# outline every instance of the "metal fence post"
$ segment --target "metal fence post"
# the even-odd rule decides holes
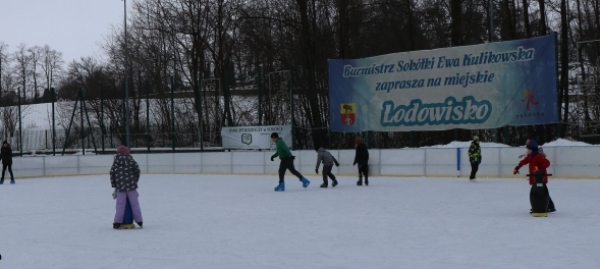
[[[259,126],[262,126],[262,82],[261,78],[262,74],[262,67],[259,67],[258,70],[258,75],[257,79],[258,83],[258,106]]]
[[[18,89],[18,106],[19,124],[19,142],[18,144],[21,156],[22,156],[23,152],[22,132],[22,124],[21,105],[21,96],[20,92],[21,88],[19,86]]]
[[[52,104],[52,140],[53,156],[55,156],[56,152],[56,141],[55,114],[55,108],[56,96],[55,89],[53,88],[51,88]]]
[[[127,107],[126,100],[126,94],[125,96],[126,86],[127,82],[124,82],[123,85],[122,105],[123,117],[123,127],[121,140],[122,142],[121,143],[126,146],[129,147],[127,139],[127,110],[126,105]]]
[[[146,121],[147,129],[146,127],[147,135],[146,133],[147,139],[147,151],[150,152],[151,135],[150,134],[150,118],[149,114],[150,114],[149,94],[150,87],[149,86],[149,81],[147,80],[145,81],[146,93]]]
[[[202,82],[203,78],[202,77],[202,73],[200,73],[198,85],[199,85],[198,92],[198,105],[199,127],[199,135],[200,149],[202,152],[203,148],[203,137],[204,133],[203,131],[203,127],[202,98],[202,93],[201,95],[202,89]]]
[[[290,63],[290,72],[289,70],[290,75],[289,86],[290,96],[291,116],[291,126],[292,146],[292,150],[296,150],[295,142],[294,137],[295,139],[294,132],[294,100],[293,73],[293,63]]]
[[[174,104],[174,78],[172,75],[171,78],[171,121],[172,147],[173,153],[175,150],[176,143],[175,138],[175,123]]]
[[[104,91],[102,87],[100,89],[100,96],[101,100],[100,107],[100,120],[101,136],[102,150],[102,154],[106,153],[105,152],[105,143],[104,141],[106,132],[103,121],[104,115],[103,109],[104,105],[104,98],[103,93]]]
[[[79,91],[79,98],[81,102],[80,109],[80,131],[82,147],[82,154],[85,155],[85,147],[84,128],[84,123],[83,106],[82,89],[80,86]]]

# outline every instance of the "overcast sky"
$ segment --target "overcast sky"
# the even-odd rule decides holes
[[[41,46],[48,45],[52,48],[63,53],[63,60],[68,63],[81,57],[90,56],[98,57],[102,55],[100,46],[111,32],[114,26],[122,29],[124,10],[123,0],[0,0],[0,41],[9,45],[9,52],[14,52],[19,44],[24,43],[29,47],[36,45]],[[128,12],[131,14],[132,0],[127,0]]]

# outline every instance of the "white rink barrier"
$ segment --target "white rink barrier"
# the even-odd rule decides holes
[[[274,152],[262,151],[241,152],[172,153],[152,154],[131,154],[138,163],[143,174],[264,174],[273,175],[277,174],[279,160],[270,161],[270,157]],[[470,165],[467,153],[468,148],[419,148],[417,149],[369,149],[370,157],[369,167],[371,176],[394,176],[469,177]],[[113,155],[86,155],[76,156],[13,157],[13,170],[17,178],[32,177],[108,174],[113,161]],[[555,178],[600,178],[600,145],[599,146],[543,147],[544,151],[551,163],[548,173],[552,173]],[[513,177],[512,171],[520,159],[517,157],[525,152],[525,147],[515,148],[505,147],[503,148],[482,148],[482,160],[477,177]],[[355,150],[330,150],[341,165],[333,169],[333,174],[344,175],[357,175],[357,167],[352,166]],[[295,166],[300,172],[309,176],[314,176],[317,154],[313,150],[292,151],[296,157]],[[528,165],[520,169],[521,177],[528,173]]]

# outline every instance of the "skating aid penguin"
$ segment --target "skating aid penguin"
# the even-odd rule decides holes
[[[549,201],[549,196],[546,190],[546,185],[544,182],[544,173],[540,170],[535,167],[537,171],[533,175],[535,179],[535,183],[531,185],[530,196],[530,202],[532,210],[532,216],[537,217],[547,217],[548,213],[547,212]]]

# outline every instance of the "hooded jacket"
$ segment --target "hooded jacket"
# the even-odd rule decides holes
[[[281,161],[282,160],[293,157],[288,147],[285,143],[282,138],[278,138],[276,142],[276,153],[270,158],[272,159],[276,157],[279,157]]]
[[[544,176],[543,180],[546,185],[548,182],[547,169],[550,165],[550,160],[546,159],[545,154],[539,152],[539,149],[536,141],[532,141],[526,146],[532,152],[528,156],[521,160],[517,166],[518,169],[526,164],[529,164],[529,182],[532,186],[535,182],[535,178],[533,175],[539,170],[543,171]]]
[[[361,166],[367,163],[368,163],[369,157],[369,153],[365,143],[360,142],[362,143],[358,143],[356,147],[355,159],[354,160],[353,165],[358,164]]]
[[[338,163],[336,159],[332,156],[330,152],[327,151],[322,147],[317,150],[318,156],[316,165],[316,169],[318,170],[322,162],[324,165],[325,166],[331,166],[335,163],[337,166],[338,164]]]
[[[8,144],[5,140],[0,150],[0,159],[2,160],[2,164],[8,165],[12,164],[12,149],[10,148],[10,144]],[[4,143],[5,143],[9,146],[7,147],[3,147]]]
[[[134,190],[138,188],[137,184],[139,180],[140,174],[140,170],[138,164],[131,155],[127,154],[117,154],[114,158],[113,164],[111,168],[110,175],[111,186],[117,190],[121,192]]]
[[[468,153],[469,158],[474,160],[478,162],[481,162],[481,148],[478,140],[473,140],[469,148]]]

